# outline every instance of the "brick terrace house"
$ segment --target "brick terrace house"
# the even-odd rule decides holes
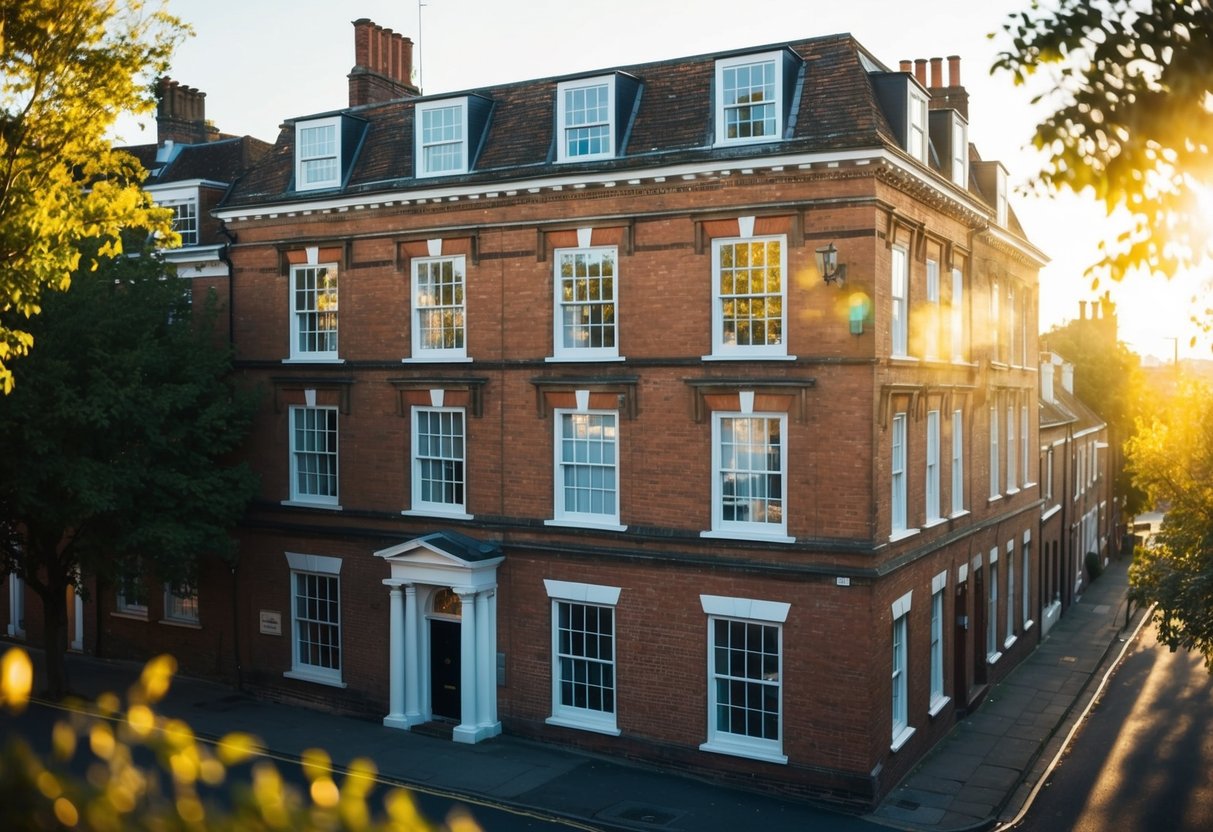
[[[1005,168],[971,146],[958,58],[886,66],[845,34],[428,96],[411,86],[411,41],[358,19],[348,108],[287,119],[274,147],[213,212],[233,238],[228,296],[240,375],[264,394],[249,452],[263,488],[241,531],[239,570],[203,572],[197,592],[198,640],[179,656],[186,668],[229,675],[260,695],[378,719],[402,730],[445,724],[453,741],[475,743],[504,732],[677,767],[755,787],[871,804],[1040,640],[1037,271],[1044,261],[1008,208]]]

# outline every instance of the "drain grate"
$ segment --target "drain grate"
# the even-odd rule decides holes
[[[902,798],[894,801],[894,805],[899,808],[911,811],[915,811],[921,808],[921,804],[917,801]]]
[[[641,826],[659,828],[667,826],[682,816],[686,812],[634,802],[622,802],[614,805],[598,813],[598,816]]]

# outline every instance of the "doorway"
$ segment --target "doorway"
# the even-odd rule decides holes
[[[983,684],[987,681],[986,666],[986,642],[987,614],[993,614],[987,611],[986,599],[982,568],[978,567],[973,572],[974,612],[972,626],[972,641],[974,664],[974,684]]]
[[[430,619],[430,654],[431,700],[433,716],[456,720],[461,718],[460,680],[461,676],[461,622],[443,619]]]
[[[967,675],[967,647],[966,640],[969,636],[968,593],[968,581],[957,584],[954,609],[955,615],[955,632],[953,653],[954,657],[954,677],[953,690],[957,705],[962,708],[967,705],[968,680]]]

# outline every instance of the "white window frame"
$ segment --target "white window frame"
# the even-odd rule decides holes
[[[706,741],[700,745],[700,750],[784,764],[788,761],[782,747],[784,719],[783,696],[783,629],[790,607],[788,603],[742,598],[700,595],[701,606],[707,617],[707,722]],[[737,677],[731,680],[768,691],[772,687],[777,691],[776,712],[778,727],[776,738],[755,737],[733,732],[721,727],[720,718],[727,705],[718,702],[719,683],[729,684],[730,677],[716,668],[716,624],[759,626],[764,637],[768,628],[773,628],[776,641],[776,669],[773,673],[764,669],[761,677]]]
[[[1013,283],[1008,280],[1006,305],[1008,320],[1008,355],[1007,364],[1014,366],[1018,366],[1019,353],[1017,341],[1019,330],[1017,323],[1018,310],[1017,305],[1017,293]]]
[[[941,309],[940,264],[938,260],[929,258],[926,261],[926,301],[930,309],[927,332],[925,332],[923,357],[929,359],[937,359],[941,356],[939,347],[941,339],[942,320]]]
[[[999,443],[999,409],[996,404],[992,404],[989,409],[990,418],[989,433],[989,480],[990,500],[995,499],[1001,496],[1000,448]]]
[[[290,580],[288,589],[290,596],[290,609],[291,669],[283,673],[284,677],[339,687],[346,687],[342,680],[343,655],[341,613],[341,586],[340,575],[342,558],[287,552]],[[329,588],[330,596],[336,599],[336,621],[317,618],[301,618],[299,607],[299,577],[317,578],[317,587],[322,579]],[[320,628],[330,628],[335,631],[336,667],[308,662],[301,647],[303,628],[308,623],[315,624]]]
[[[149,614],[147,586],[144,574],[140,572],[139,574],[130,576],[119,576],[115,598],[115,609],[118,614],[126,616],[147,619]],[[142,597],[140,601],[138,595],[133,598],[128,598],[128,589],[137,591]]]
[[[467,359],[467,275],[465,254],[413,258],[410,269],[411,281],[411,361],[461,361]],[[429,346],[425,343],[423,318],[433,315],[443,316],[449,312],[453,317],[449,331],[455,335],[453,346]],[[445,270],[449,264],[451,271],[451,281],[449,285],[452,295],[448,300],[433,293],[427,296],[422,290],[422,274],[424,270],[426,286],[434,286],[434,268]],[[444,322],[438,330],[445,334],[448,328]],[[446,283],[440,283],[438,288],[443,291],[448,287]]]
[[[163,200],[157,203],[159,207],[169,208],[173,210],[173,229],[181,236],[181,248],[193,247],[199,245],[200,220],[198,212],[199,208],[199,200],[196,196]]]
[[[1020,407],[1020,427],[1021,461],[1022,468],[1021,479],[1026,486],[1032,482],[1030,467],[1030,425],[1028,419],[1028,408],[1026,404]]]
[[[303,191],[337,187],[342,182],[342,121],[340,116],[299,122],[295,123],[295,191]],[[313,130],[325,130],[329,128],[333,131],[331,152],[327,147],[320,152],[305,154],[303,141],[306,132]],[[305,176],[309,163],[326,161],[332,159],[332,175],[305,182]]]
[[[411,417],[411,514],[432,515],[463,519],[471,519],[466,510],[467,492],[467,422],[465,409],[460,407],[413,406]],[[425,499],[426,464],[440,466],[443,472],[442,483],[457,488],[461,498],[457,501]],[[422,453],[421,425],[424,413],[427,419],[432,415],[437,415],[441,423],[448,415],[452,430],[449,436],[442,434],[437,435],[438,448],[433,451],[434,437],[426,442],[426,453]]]
[[[907,145],[906,149],[910,156],[923,164],[927,164],[929,152],[928,122],[928,100],[926,94],[910,82],[907,97]]]
[[[329,263],[294,265],[290,270],[290,359],[296,361],[338,361],[340,275],[337,263]],[[300,280],[308,273],[314,274],[311,287],[300,286]],[[315,338],[315,347],[311,349],[306,341]]]
[[[968,347],[966,339],[964,275],[962,269],[953,267],[952,272],[952,291],[950,312],[951,316],[951,350],[953,363],[963,363],[967,360]]]
[[[968,157],[967,124],[961,119],[957,113],[953,113],[951,129],[951,178],[952,182],[962,188],[967,188],[968,170]]]
[[[1006,171],[998,165],[995,176],[996,178],[995,217],[997,225],[1005,228],[1007,225],[1009,212],[1007,186],[1007,178]]]
[[[891,521],[891,536],[896,537],[906,532],[908,527],[908,506],[906,461],[908,456],[906,447],[907,435],[907,421],[905,413],[898,413],[893,416],[890,434]]]
[[[912,591],[900,597],[891,605],[892,617],[891,648],[891,697],[890,701],[891,725],[891,750],[898,751],[915,731],[909,724],[908,689],[908,614],[911,608]]]
[[[556,249],[554,253],[554,272],[553,353],[556,358],[566,360],[591,360],[613,359],[619,357],[618,340],[618,322],[619,262],[617,246],[590,246],[586,247]],[[577,335],[585,331],[587,344],[593,341],[593,332],[601,332],[603,341],[609,340],[611,344],[603,346],[580,346],[567,344],[565,335],[571,331]],[[606,277],[603,273],[604,265],[608,262],[611,270],[609,277],[611,290],[609,301],[600,294]],[[605,317],[608,306],[612,315],[609,323],[593,321],[593,312],[597,308],[601,317]],[[598,281],[600,296],[597,300],[588,297],[594,281]],[[565,300],[566,283],[572,291],[571,299]],[[578,300],[577,293],[584,287],[586,297]],[[597,266],[598,275],[590,275],[593,265]],[[566,265],[572,270],[567,277],[564,272]],[[589,323],[583,319],[587,311],[590,315]],[[583,264],[585,274],[576,274]]]
[[[621,592],[619,587],[560,581],[545,579],[544,584],[551,603],[551,649],[552,661],[551,716],[545,720],[549,724],[617,736],[621,733],[617,725],[618,697],[617,649],[618,645],[618,618],[616,611]],[[568,607],[571,615],[574,606],[610,614],[610,656],[590,655],[588,638],[584,640],[586,648],[578,652],[572,649],[562,650],[560,619],[561,605]],[[588,685],[591,667],[609,668],[611,704],[609,708],[595,708],[564,702],[564,668],[581,662],[587,670],[581,682]],[[577,684],[575,672],[569,683]],[[600,687],[607,688],[604,681]]]
[[[1050,446],[1046,451],[1046,470],[1043,484],[1045,501],[1052,501],[1054,491],[1053,487],[1054,473],[1054,450]]]
[[[1031,584],[1030,580],[1031,572],[1030,566],[1031,544],[1031,532],[1028,530],[1023,533],[1021,552],[1022,565],[1021,572],[1022,589],[1021,594],[1021,611],[1023,628],[1026,632],[1034,624],[1031,615]]]
[[[1006,493],[1010,494],[1018,491],[1019,480],[1017,467],[1018,459],[1016,444],[1016,419],[1015,408],[1013,404],[1008,404],[1006,414]]]
[[[932,598],[930,632],[930,678],[929,715],[935,717],[950,699],[945,692],[944,654],[944,639],[945,591],[947,583],[948,571],[944,570],[932,578]]]
[[[891,250],[890,289],[890,316],[891,354],[895,357],[908,357],[909,313],[909,289],[910,271],[908,250],[903,245],[894,245]]]
[[[952,515],[957,516],[965,511],[964,476],[964,450],[963,411],[959,409],[953,411],[952,420],[951,498],[952,502]]]
[[[1015,595],[1016,584],[1015,577],[1015,563],[1014,540],[1009,540],[1006,545],[1006,569],[1007,575],[1006,598],[1006,621],[1004,649],[1008,649],[1016,642],[1015,614],[1016,610]]]
[[[788,451],[787,414],[766,412],[743,413],[739,412],[712,412],[712,532],[704,532],[701,536],[737,539],[750,539],[783,542],[794,542],[787,534],[788,474]],[[724,458],[721,445],[723,420],[745,420],[777,422],[779,430],[779,471],[735,468],[735,472],[744,474],[748,472],[758,476],[773,475],[779,479],[780,493],[777,499],[780,511],[779,522],[725,520],[723,503],[725,498],[723,480],[727,474],[722,467]],[[738,497],[737,503],[741,505],[742,500]],[[766,456],[770,462],[770,450]]]
[[[786,234],[765,236],[718,238],[712,240],[712,290],[713,312],[712,328],[713,348],[712,357],[749,359],[756,358],[788,358],[787,345],[787,299],[788,295],[787,244]],[[731,294],[727,298],[743,298],[751,300],[760,296],[766,303],[777,296],[780,307],[778,319],[773,316],[760,319],[767,325],[772,321],[778,320],[779,340],[775,343],[740,344],[725,342],[725,308],[729,302],[722,291],[723,268],[721,262],[721,252],[726,246],[734,248],[734,256],[737,247],[763,245],[765,261],[771,243],[778,244],[779,264],[779,293],[769,291]],[[742,267],[751,272],[755,271],[754,267]],[[738,314],[733,320],[742,320]]]
[[[417,103],[414,110],[415,124],[415,175],[419,178],[462,174],[468,172],[468,106],[466,97]],[[452,167],[436,168],[431,166],[429,151],[442,148],[444,152],[441,159],[449,158],[446,149],[453,149],[453,158],[458,161]],[[458,117],[449,123],[439,124],[426,124],[437,116],[450,112],[456,113]]]
[[[616,79],[613,74],[558,83],[556,95],[557,123],[557,161],[561,163],[613,158],[616,154]],[[579,94],[592,89],[596,90],[606,87],[606,120],[591,120],[573,119],[585,110],[571,106],[570,99]],[[570,144],[576,141],[570,137],[570,132],[605,127],[605,149],[582,153],[570,151]],[[592,146],[597,139],[587,139]]]
[[[290,454],[290,503],[295,504],[339,508],[340,481],[339,470],[339,450],[340,418],[336,406],[291,406],[288,411],[288,423]],[[326,434],[331,433],[327,425],[322,428],[303,425],[297,428],[297,418],[306,419],[307,412],[314,412],[318,421],[321,414],[325,414],[326,423],[330,416],[332,420],[331,447],[299,448],[297,442],[299,429],[314,432],[322,429]],[[315,477],[317,484],[331,476],[333,484],[333,494],[322,493],[319,489],[314,492],[300,487],[300,477]],[[307,470],[300,469],[304,458],[313,458],[312,463]],[[329,466],[320,464],[331,458],[331,472],[320,470]]]
[[[925,495],[925,522],[930,525],[941,520],[940,467],[940,411],[932,410],[927,412],[926,427],[926,442]]]
[[[777,51],[717,59],[715,66],[715,146],[761,143],[781,141],[784,130],[784,104],[783,53]],[[727,82],[726,76],[746,66],[753,68],[758,66],[769,67],[772,79],[773,99],[754,102],[730,101],[726,99]],[[733,111],[740,111],[756,106],[772,106],[774,113],[773,119],[762,118],[763,125],[773,121],[770,132],[759,136],[728,136],[729,114]],[[757,122],[747,121],[749,125]]]
[[[25,598],[25,582],[15,571],[8,574],[9,622],[7,626],[7,636],[14,638],[24,638],[26,633],[25,620],[26,611]]]
[[[166,583],[163,588],[163,621],[167,623],[193,625],[198,625],[200,621],[197,588],[187,586],[181,587],[182,593],[174,592],[173,587]]]
[[[618,410],[583,410],[558,408],[553,411],[554,459],[553,493],[554,497],[554,524],[573,525],[620,530],[619,497],[620,480],[619,471],[619,421]],[[601,471],[604,477],[609,472],[612,482],[609,490],[610,510],[602,512],[569,510],[567,502],[566,485],[569,489],[607,492],[608,488],[566,481],[571,471],[583,469],[593,476],[595,471]],[[588,422],[599,420],[603,437],[599,442],[581,434],[575,425],[579,419]],[[604,458],[608,449],[612,457],[610,461],[590,460],[596,445]],[[584,460],[576,459],[576,449],[584,445],[586,452]],[[574,459],[566,460],[564,453],[566,447],[574,450]],[[569,425],[574,427],[573,435],[565,436],[565,430]],[[608,429],[607,420],[609,420],[610,440],[605,436]],[[592,426],[587,423],[586,431]]]
[[[992,361],[996,363],[1002,362],[1002,334],[1000,306],[1000,285],[998,280],[994,279],[991,286],[989,316],[989,323],[992,328],[992,337],[990,341],[993,348]]]
[[[992,664],[1002,657],[998,649],[997,627],[998,621],[998,612],[997,608],[998,598],[998,548],[994,547],[990,552],[989,561],[988,587],[987,602],[988,606],[986,619],[987,627],[986,639],[987,651],[987,662]]]

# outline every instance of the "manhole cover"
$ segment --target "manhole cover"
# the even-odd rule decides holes
[[[920,802],[908,799],[899,799],[895,801],[895,805],[899,808],[912,811],[918,810],[921,806]]]
[[[632,802],[621,802],[599,812],[598,816],[641,826],[654,827],[665,827],[680,818],[685,812],[673,809]]]
[[[675,818],[675,814],[646,807],[636,807],[619,812],[618,818],[654,825],[662,825],[667,824]]]

